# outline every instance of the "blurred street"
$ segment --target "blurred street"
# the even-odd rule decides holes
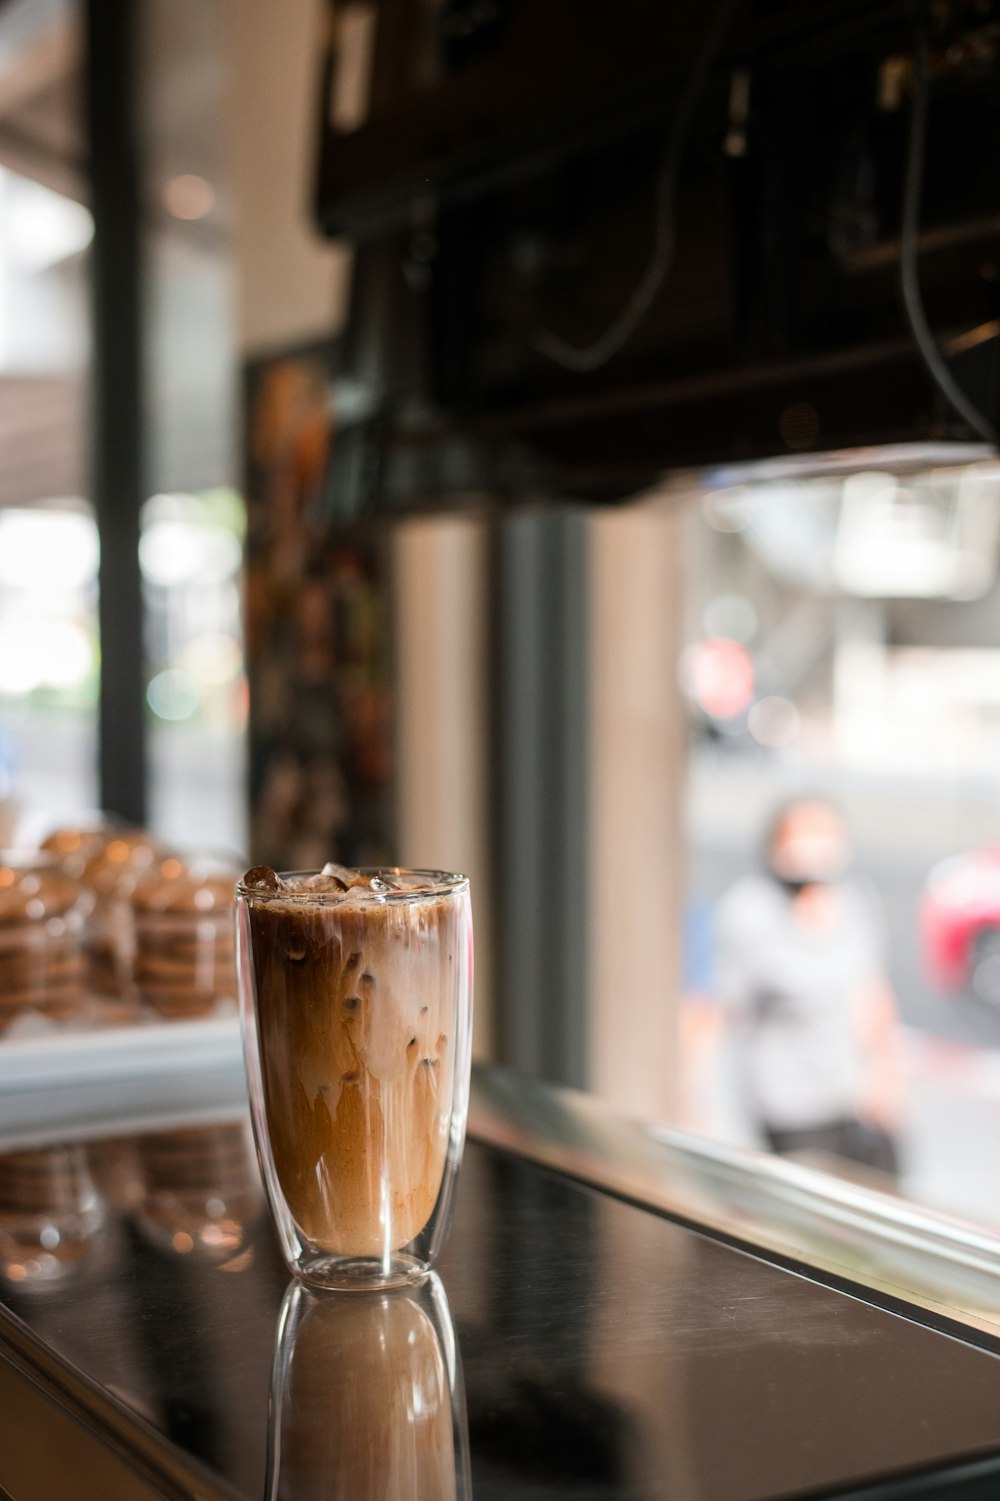
[[[864,777],[831,771],[798,779],[780,762],[720,756],[708,747],[692,754],[688,801],[688,891],[700,907],[709,906],[756,861],[760,834],[773,806],[798,788],[834,797],[845,811],[856,842],[858,869],[874,883],[884,908],[888,934],[890,970],[903,1022],[907,1109],[903,1132],[903,1189],[918,1202],[962,1218],[1000,1225],[1000,1183],[996,1166],[1000,1141],[1000,1014],[967,994],[939,994],[924,975],[918,940],[916,911],[926,874],[942,858],[1000,841],[1000,786],[996,782]],[[731,1138],[748,1140],[745,1127],[733,1111],[717,1060],[703,1059],[693,1067],[702,1075],[689,1081],[697,1112]]]

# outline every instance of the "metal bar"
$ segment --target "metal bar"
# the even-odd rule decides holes
[[[1000,230],[1000,215],[992,215],[924,230],[917,236],[917,249],[921,254],[963,245],[981,239],[994,240]],[[897,266],[901,257],[901,243],[899,239],[889,239],[848,254],[843,260],[843,268],[848,275],[859,274],[887,266]]]
[[[471,1138],[663,1214],[706,1234],[928,1324],[1000,1353],[1000,1239],[986,1229],[967,1226],[938,1213],[794,1163],[618,1115],[593,1096],[570,1090],[540,1089],[537,1083],[502,1068],[474,1069],[469,1128]]]
[[[497,993],[504,998],[497,1017],[501,1058],[528,1073],[565,1084],[584,1085],[587,1065],[586,962],[586,740],[585,521],[567,510],[514,516],[497,525],[494,561],[494,772]]]
[[[474,426],[478,434],[491,435],[511,431],[525,431],[583,422],[620,412],[656,410],[710,398],[764,390],[788,383],[823,379],[877,367],[917,363],[910,340],[901,339],[882,344],[873,343],[748,366],[731,366],[684,378],[649,382],[642,386],[559,399],[482,418]]]
[[[544,795],[548,806],[551,846],[543,845],[539,857],[539,876],[546,902],[556,919],[556,931],[543,944],[542,957],[546,1004],[542,1011],[544,1076],[583,1088],[587,1082],[588,1040],[587,988],[587,774],[588,760],[586,610],[587,545],[585,518],[571,510],[550,510],[541,522],[539,587],[546,619],[542,650],[537,655],[541,685],[541,718],[538,726],[544,759]]]
[[[91,169],[91,198],[95,224],[92,254],[93,355],[92,362],[92,496],[101,543],[99,618],[102,662],[99,713],[99,783],[102,806],[133,822],[143,823],[146,811],[143,615],[138,549],[140,508],[144,497],[144,419],[141,298],[142,292],[139,133],[135,80],[139,73],[136,0],[86,0],[86,119]]]

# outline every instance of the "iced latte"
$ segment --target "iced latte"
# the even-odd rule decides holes
[[[273,1207],[291,1265],[316,1280],[396,1281],[431,1264],[434,1242],[440,1240],[464,1128],[468,1076],[471,943],[467,881],[431,872],[362,871],[327,865],[321,873],[280,877],[268,869],[251,870],[239,885],[240,973],[258,1145]]]

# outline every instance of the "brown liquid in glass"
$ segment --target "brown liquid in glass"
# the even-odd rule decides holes
[[[331,903],[274,899],[250,902],[250,926],[256,986],[259,1045],[270,1147],[281,1191],[302,1234],[322,1251],[347,1256],[383,1256],[406,1245],[426,1226],[438,1198],[446,1160],[453,1087],[458,907],[454,902],[431,895],[416,900],[380,902],[350,895]]]

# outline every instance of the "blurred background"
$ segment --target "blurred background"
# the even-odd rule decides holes
[[[764,1144],[741,1102],[719,1004],[719,903],[760,861],[767,820],[789,796],[833,798],[850,829],[857,875],[875,895],[898,1016],[900,1192],[982,1223],[1000,1223],[994,1163],[1000,1132],[1000,467],[995,454],[1000,257],[995,189],[979,168],[1000,128],[995,89],[1000,16],[993,4],[940,5],[920,31],[893,6],[695,5],[630,7],[627,24],[490,0],[283,0],[7,1],[0,5],[0,820],[4,843],[28,844],[102,806],[169,844],[236,850],[280,868],[388,862],[467,869],[477,898],[477,1054],[601,1094],[624,1110],[746,1144]]]

